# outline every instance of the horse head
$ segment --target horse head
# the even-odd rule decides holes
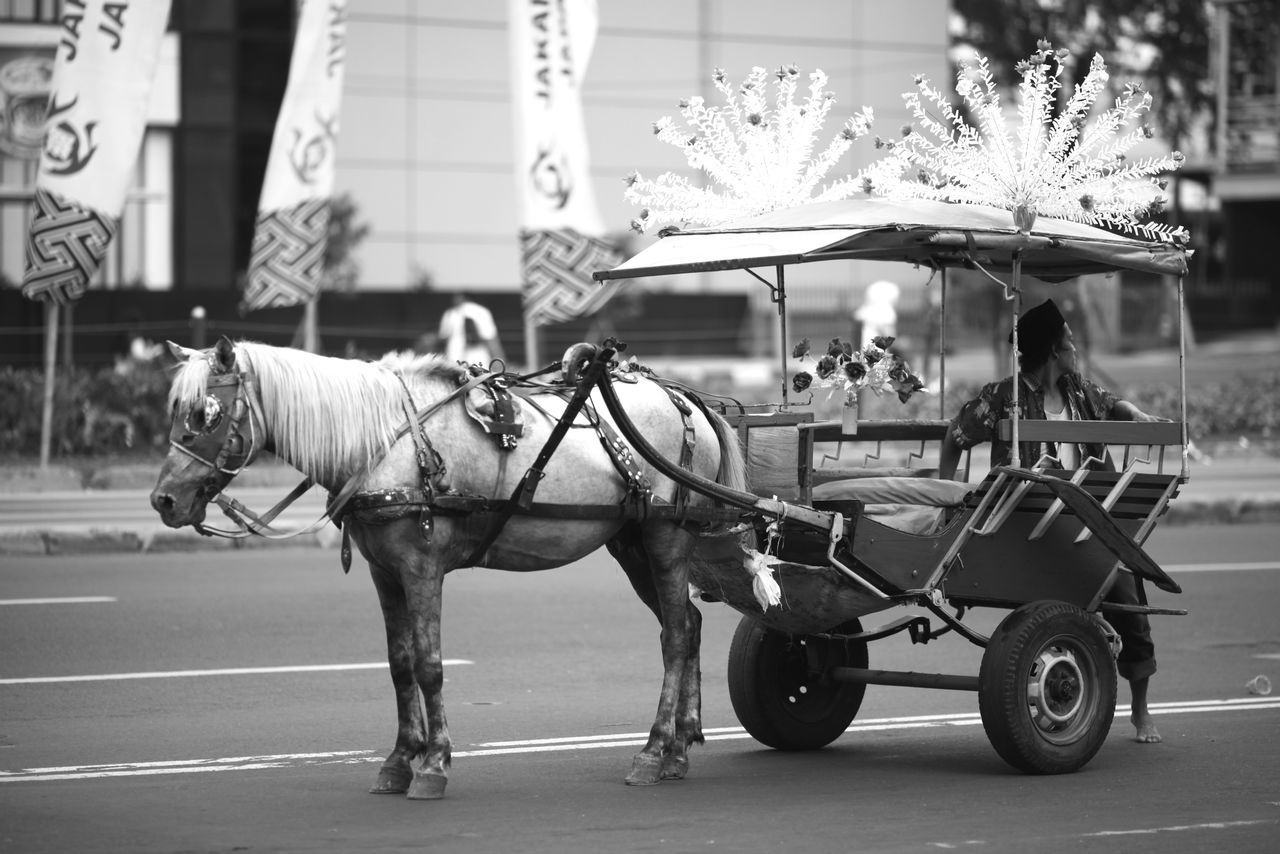
[[[252,374],[238,365],[236,347],[224,335],[211,350],[197,351],[167,341],[170,352],[180,364],[169,394],[171,413],[170,448],[149,499],[165,524],[176,529],[190,524],[199,528],[205,517],[208,502],[218,495],[265,447],[265,432]]]

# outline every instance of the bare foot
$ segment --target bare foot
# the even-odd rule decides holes
[[[1150,717],[1145,717],[1141,719],[1135,716],[1131,719],[1136,729],[1136,734],[1135,741],[1142,743],[1160,743],[1162,739],[1153,721]]]

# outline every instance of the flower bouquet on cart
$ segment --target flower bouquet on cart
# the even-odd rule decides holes
[[[888,391],[896,394],[900,402],[905,403],[914,393],[927,390],[920,377],[913,373],[904,359],[889,349],[896,339],[888,336],[877,336],[868,344],[860,348],[838,338],[830,339],[823,354],[814,357],[811,343],[807,337],[793,347],[792,355],[803,364],[813,360],[813,368],[801,370],[792,376],[792,388],[797,394],[815,388],[843,391],[842,412],[843,433],[850,434],[857,433],[858,395],[865,388],[878,395]]]

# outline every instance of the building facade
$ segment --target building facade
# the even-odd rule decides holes
[[[337,192],[349,195],[370,232],[358,249],[361,288],[403,290],[430,280],[439,288],[517,291],[519,271],[507,28],[508,3],[501,0],[462,4],[413,0],[353,0],[349,3],[346,79],[338,151]],[[651,173],[687,168],[679,152],[652,139],[651,124],[691,94],[714,95],[709,77],[717,66],[739,80],[755,65],[795,64],[805,71],[822,68],[840,100],[828,123],[834,135],[846,116],[869,104],[887,127],[897,127],[906,114],[899,97],[916,72],[947,80],[946,0],[904,0],[894,3],[799,0],[785,5],[755,0],[600,0],[600,34],[583,86],[596,198],[608,227],[623,234],[635,212],[622,200],[622,177],[634,170]],[[261,180],[289,67],[295,0],[174,0],[154,108],[115,259],[96,286],[205,291],[236,288],[247,263]],[[57,0],[0,1],[0,62],[54,56],[62,4]],[[11,284],[21,280],[25,208],[33,183],[38,144],[21,156],[2,154],[3,236],[0,270]],[[874,157],[868,140],[841,166],[853,172]]]
[[[1220,274],[1202,285],[1201,304],[1217,306],[1226,325],[1280,326],[1280,269],[1275,262],[1274,236],[1280,225],[1280,4],[1272,0],[1215,0],[1214,36],[1214,72],[1218,97],[1216,159],[1211,188],[1221,210]]]

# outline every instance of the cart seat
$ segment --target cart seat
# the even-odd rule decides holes
[[[961,508],[972,490],[972,485],[949,480],[909,477],[871,477],[846,479],[821,483],[813,487],[814,506],[819,508],[826,502],[855,500],[863,502],[865,516],[889,527],[915,534],[929,534],[939,529],[947,516],[947,511]]]

